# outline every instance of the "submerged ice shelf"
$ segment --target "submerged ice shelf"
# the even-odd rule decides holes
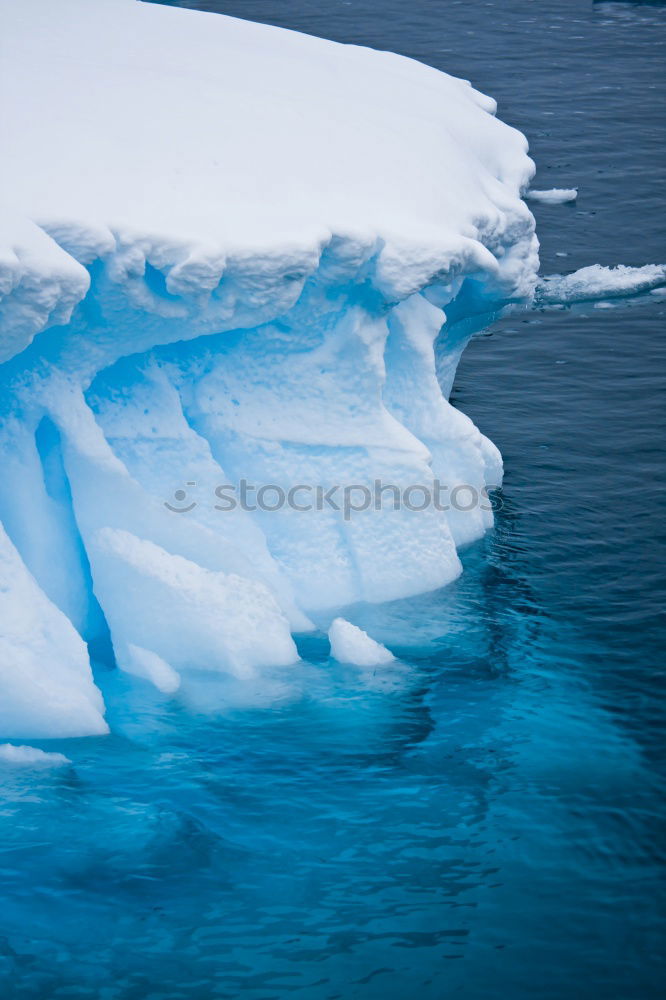
[[[447,399],[461,352],[469,338],[513,304],[531,302],[539,263],[533,218],[521,197],[534,171],[523,136],[494,117],[495,104],[466,83],[405,58],[229,18],[123,0],[28,0],[20,5],[1,0],[5,38],[3,191],[11,193],[0,254],[2,529],[0,736],[13,737],[104,733],[103,707],[89,660],[110,662],[171,692],[187,669],[225,671],[241,678],[297,659],[292,633],[310,629],[312,617],[357,601],[381,602],[442,586],[461,571],[456,547],[479,537],[493,522],[490,508],[395,510],[391,499],[350,519],[335,510],[219,511],[217,487],[243,480],[280,487],[390,484],[402,491],[412,484],[468,486],[479,494],[502,480],[498,450]]]

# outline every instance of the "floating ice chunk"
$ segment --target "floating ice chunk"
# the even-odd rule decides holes
[[[71,764],[70,760],[65,755],[54,752],[45,752],[39,749],[24,745],[17,746],[7,743],[0,746],[0,765],[7,764],[21,766],[50,768]]]
[[[392,653],[384,646],[371,638],[365,631],[342,618],[338,617],[331,624],[328,634],[331,645],[331,655],[341,663],[350,663],[364,667],[372,667],[391,662],[395,659]]]
[[[611,298],[622,298],[642,294],[666,285],[666,265],[646,265],[642,267],[632,267],[621,265],[614,267],[607,267],[596,264],[578,270],[568,275],[552,275],[541,277],[537,287],[535,301],[536,305],[562,306],[581,302],[591,302]]]
[[[578,189],[574,188],[568,189],[562,189],[554,188],[547,190],[530,190],[526,192],[524,196],[526,200],[543,203],[556,204],[573,202],[577,199]]]

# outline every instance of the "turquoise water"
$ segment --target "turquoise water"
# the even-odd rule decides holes
[[[500,446],[507,470],[497,529],[463,553],[465,573],[441,592],[385,606],[350,608],[348,616],[397,651],[400,661],[389,674],[358,673],[331,662],[323,635],[301,640],[302,664],[252,688],[201,677],[172,700],[112,671],[99,676],[113,733],[110,737],[38,744],[67,754],[73,766],[51,771],[0,769],[0,994],[14,1000],[167,1000],[220,998],[332,1000],[425,998],[649,998],[663,991],[664,627],[664,304],[511,316],[469,346],[459,370],[453,400]],[[666,260],[663,213],[666,10],[662,5],[511,0],[501,3],[235,2],[195,5],[405,52],[469,78],[499,99],[501,116],[528,133],[539,168],[537,187],[580,187],[576,206],[535,206],[546,274],[598,262],[640,264]]]

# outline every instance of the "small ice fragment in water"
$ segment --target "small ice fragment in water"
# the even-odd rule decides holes
[[[25,745],[18,746],[7,743],[0,745],[0,764],[10,764],[20,766],[57,767],[72,763],[63,753],[47,752]]]
[[[531,190],[525,193],[524,198],[531,201],[554,204],[573,202],[577,199],[578,189],[574,188],[570,189],[562,189],[555,188],[548,190]]]
[[[336,618],[331,625],[328,634],[331,645],[331,653],[334,659],[342,663],[351,663],[364,667],[371,667],[390,662],[395,659],[393,655],[386,647],[372,639],[363,630],[342,618]]]
[[[647,265],[640,267],[591,265],[566,275],[547,275],[540,278],[537,286],[535,301],[538,306],[558,306],[584,302],[598,302],[611,298],[623,298],[643,294],[666,285],[666,265]]]

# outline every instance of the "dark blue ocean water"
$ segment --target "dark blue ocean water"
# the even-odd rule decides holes
[[[327,642],[314,636],[301,644],[304,661],[291,678],[255,691],[202,687],[173,702],[115,673],[101,677],[113,736],[41,746],[68,754],[72,769],[0,773],[0,995],[15,1000],[205,1000],[213,998],[332,1000],[650,998],[663,990],[664,621],[664,301],[633,307],[511,316],[469,346],[460,368],[453,398],[499,446],[505,458],[504,506],[494,532],[464,553],[465,575],[444,591],[378,608],[357,608],[349,615],[401,654],[402,667],[391,680],[361,678],[328,661]],[[581,0],[327,0],[199,0],[183,3],[403,52],[468,79],[499,100],[501,116],[529,135],[539,187],[580,187],[576,205],[535,206],[545,274],[597,263],[641,264],[666,260],[664,213],[666,112],[666,6]]]

